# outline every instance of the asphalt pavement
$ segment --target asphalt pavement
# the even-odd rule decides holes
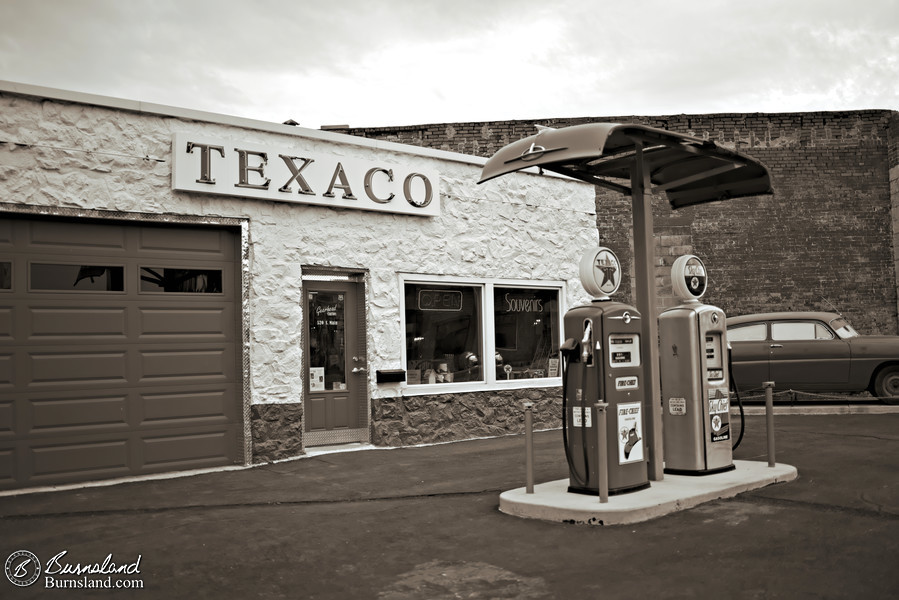
[[[499,494],[525,484],[524,435],[403,449],[376,449],[322,454],[274,464],[181,477],[2,496],[0,502],[0,560],[6,561],[7,577],[0,578],[1,598],[285,598],[372,599],[513,598],[899,598],[899,413],[780,415],[775,418],[776,460],[797,468],[799,478],[635,524],[603,526],[566,524],[509,516],[498,511]],[[535,480],[539,483],[568,477],[560,430],[535,434]],[[735,460],[767,461],[764,416],[751,414]]]

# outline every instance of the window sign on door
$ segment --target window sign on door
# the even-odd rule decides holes
[[[343,293],[333,292],[312,292],[308,294],[307,315],[309,322],[309,371],[310,391],[328,390],[346,390],[345,329],[345,297]]]

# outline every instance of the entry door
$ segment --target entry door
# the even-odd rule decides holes
[[[354,281],[310,281],[305,284],[306,360],[306,378],[305,445],[310,446],[361,441],[368,441],[367,387],[368,373],[365,352],[365,326],[362,284]]]

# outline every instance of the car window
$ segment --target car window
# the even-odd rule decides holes
[[[833,339],[833,334],[822,323],[814,321],[797,321],[795,322],[778,322],[772,323],[772,340],[778,341],[799,340],[824,340]]]
[[[727,329],[727,337],[729,342],[740,341],[764,341],[766,338],[766,323],[755,323],[752,324],[737,326]]]
[[[845,339],[855,337],[859,335],[857,331],[844,319],[841,317],[830,322],[831,326],[833,327],[840,338]]]

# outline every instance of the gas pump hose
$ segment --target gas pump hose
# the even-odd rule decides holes
[[[567,422],[567,393],[568,389],[569,353],[563,350],[561,353],[562,357],[563,380],[562,385],[563,396],[562,401],[562,422],[563,442],[566,458],[569,468],[569,472],[578,480],[573,483],[580,487],[586,487],[586,481],[581,480],[580,474],[574,466],[569,446]],[[585,449],[585,460],[586,458],[586,447]]]
[[[585,362],[583,370],[581,402],[581,443],[583,452],[584,478],[583,488],[587,488],[590,474],[588,458],[588,445],[586,435],[587,435],[586,426],[587,426],[588,408],[586,404],[587,393],[588,373],[587,366]]]
[[[739,393],[737,384],[734,378],[730,351],[728,351],[728,371],[731,385],[738,403],[741,424],[739,436],[732,445],[732,450],[737,449],[743,438],[745,427],[745,418],[744,407]]]

